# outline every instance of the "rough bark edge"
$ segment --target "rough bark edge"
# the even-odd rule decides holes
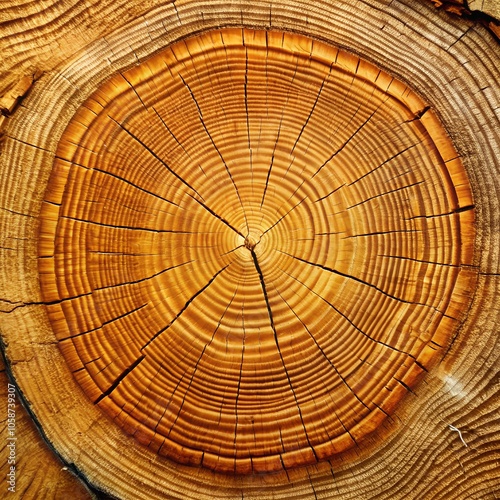
[[[436,9],[442,10],[452,15],[460,16],[464,18],[469,19],[474,22],[482,24],[485,27],[493,34],[497,42],[500,42],[500,20],[494,17],[485,11],[477,9],[474,10],[469,7],[467,0],[426,0],[433,3]]]

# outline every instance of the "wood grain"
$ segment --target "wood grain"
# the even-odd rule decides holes
[[[465,290],[475,278],[461,269],[471,264],[473,231],[461,231],[461,224],[473,225],[472,200],[466,175],[455,150],[431,110],[408,87],[366,61],[303,36],[281,32],[236,29],[210,32],[175,44],[147,61],[110,79],[81,105],[60,139],[41,214],[40,263],[42,294],[63,355],[86,394],[126,431],[160,455],[224,472],[247,473],[276,471],[323,460],[358,444],[390,414],[402,397],[447,349],[470,299]]]
[[[1,332],[9,365],[28,405],[62,458],[96,487],[118,498],[488,498],[498,497],[498,425],[499,221],[498,55],[491,35],[481,26],[416,2],[268,2],[236,3],[189,1],[161,4],[114,32],[110,6],[90,10],[96,21],[79,44],[54,51],[55,58],[6,122],[1,155]],[[44,47],[84,32],[86,23],[66,23],[70,11],[53,24],[48,12],[38,18]],[[9,61],[18,82],[22,67],[38,57],[32,48]],[[398,394],[383,397],[386,385]],[[130,1],[131,13],[142,8]]]
[[[2,432],[3,441],[0,456],[1,461],[0,468],[3,482],[2,486],[4,498],[41,498],[57,500],[64,498],[70,498],[76,500],[85,500],[94,497],[81,481],[56,455],[53,450],[40,438],[39,431],[29,415],[23,407],[20,395],[15,389],[15,382],[9,378],[5,369],[4,361],[0,357],[0,396],[5,403],[9,393],[12,397],[11,416],[11,425],[7,427],[7,412],[2,417],[2,422],[5,422],[5,427],[12,431],[12,435],[6,432]],[[2,404],[2,409],[7,408],[6,404]],[[11,466],[15,468],[12,475]],[[7,478],[11,480],[12,484],[7,482]]]

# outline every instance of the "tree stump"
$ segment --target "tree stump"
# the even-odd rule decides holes
[[[496,326],[499,322],[498,285],[499,51],[490,33],[470,20],[452,19],[425,4],[398,2],[379,8],[378,2],[256,2],[251,5],[187,0],[148,7],[133,3],[121,29],[111,29],[111,20],[125,9],[125,2],[98,10],[88,1],[81,12],[63,14],[76,20],[89,11],[104,23],[89,30],[85,50],[56,52],[54,64],[37,64],[35,83],[15,95],[8,110],[0,159],[2,222],[1,331],[8,370],[28,411],[60,458],[95,490],[121,498],[494,498],[500,484],[495,469],[500,454],[494,436],[498,429]],[[8,63],[15,69],[41,58],[32,53]],[[75,37],[65,25],[51,36],[61,42]],[[44,38],[56,26],[49,22],[38,29]]]

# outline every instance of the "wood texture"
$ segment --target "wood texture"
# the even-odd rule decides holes
[[[2,417],[2,421],[6,423],[5,427],[12,431],[12,436],[15,441],[5,439],[10,435],[6,432],[2,433],[3,441],[0,456],[0,471],[2,479],[2,497],[7,498],[32,498],[57,499],[70,498],[74,500],[85,500],[94,497],[84,485],[60,459],[56,456],[54,452],[40,437],[39,432],[31,418],[22,406],[19,393],[13,389],[15,385],[14,381],[8,378],[3,361],[0,357],[0,396],[5,402],[9,393],[12,397],[12,425],[8,427],[7,412]],[[15,466],[14,475],[11,474],[11,466]],[[11,480],[15,486],[11,486],[7,479]]]
[[[10,368],[50,443],[96,487],[119,498],[490,498],[498,496],[498,289],[499,54],[490,33],[468,20],[451,19],[426,4],[363,2],[254,2],[250,4],[179,2],[159,6],[121,30],[107,33],[111,24],[93,27],[92,42],[66,62],[60,53],[7,120],[0,159],[2,227],[1,331]],[[36,56],[33,51],[10,63],[15,73]],[[54,36],[59,41],[70,35],[61,22]]]
[[[211,32],[183,41],[107,81],[78,110],[60,139],[41,214],[39,265],[43,299],[63,355],[88,397],[128,432],[161,456],[226,472],[247,473],[278,471],[323,460],[358,444],[389,415],[406,392],[448,346],[468,306],[477,273],[466,270],[472,264],[473,208],[467,177],[455,151],[431,110],[405,85],[357,57],[302,36],[280,32],[235,29]]]

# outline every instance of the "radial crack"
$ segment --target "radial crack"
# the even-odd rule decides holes
[[[236,446],[238,426],[239,421],[238,406],[239,399],[241,391],[241,384],[243,376],[243,364],[245,352],[245,345],[246,335],[244,315],[244,303],[243,301],[242,310],[242,327],[243,331],[242,344],[242,349],[240,363],[240,367],[238,379],[238,383],[236,391],[235,406],[235,425],[234,442],[234,446]]]
[[[422,232],[422,230],[418,229],[400,229],[402,230],[397,230],[381,231],[368,233],[356,234],[351,235],[343,237],[342,239],[346,239],[362,237],[366,237],[384,235],[388,234],[401,233],[409,233]]]
[[[369,410],[370,409],[358,396],[349,385],[346,380],[341,374],[335,365],[326,354],[325,352],[307,326],[292,307],[288,303],[278,290],[276,290],[277,292],[293,314],[300,322],[304,328],[308,335],[314,343],[321,354],[331,367],[337,375],[342,381],[358,401],[365,407]],[[344,425],[344,427],[348,433],[347,428]],[[307,286],[305,284],[301,283],[303,286]],[[338,416],[339,421],[341,421]]]
[[[411,220],[421,218],[427,218],[425,219],[433,218],[444,217],[453,215],[472,210],[476,207],[472,204],[454,209],[449,212],[439,214],[423,215],[417,215],[403,219],[406,220]]]
[[[315,99],[308,116],[296,140],[295,141],[293,146],[289,154],[292,155],[296,147],[310,120],[315,110],[320,98],[325,85],[328,79],[329,79],[330,73],[328,73],[326,79],[323,79],[320,87]]]
[[[348,207],[345,209],[349,210],[356,207],[368,202],[374,199],[394,193],[400,191],[411,188],[424,183],[426,181],[418,181],[408,185],[402,186],[370,197],[362,201]]]
[[[374,168],[361,176],[357,179],[352,182],[348,185],[349,187],[355,184],[376,171],[388,163],[397,158],[408,151],[412,149],[420,144],[420,142],[411,145],[400,151],[384,161]]]
[[[454,268],[459,268],[463,265],[457,264],[448,263],[440,262],[430,261],[403,256],[395,255],[381,254],[377,254],[378,257],[389,258],[404,260],[425,264],[440,266],[444,266]]]
[[[118,386],[125,377],[130,373],[145,359],[144,354],[137,359],[118,376],[117,378],[106,391],[101,394],[95,401],[94,399],[94,404],[97,404],[112,393]]]
[[[98,291],[110,289],[119,287],[124,286],[133,285],[147,281],[163,274],[169,271],[195,262],[193,259],[189,261],[185,262],[172,266],[163,269],[149,276],[132,281],[119,283],[96,288],[92,291]]]
[[[120,73],[123,78],[131,88],[142,105],[146,110],[148,109],[134,86],[126,77],[124,73]]]
[[[142,309],[148,305],[148,303],[145,303],[137,307],[118,316],[103,322],[99,326],[89,330],[73,335],[64,338],[58,339],[58,342],[62,342],[67,340],[71,340],[75,338],[83,336],[101,329],[105,326],[120,320]]]
[[[189,85],[184,79],[179,72],[179,77],[190,93],[190,94],[198,109],[199,119],[202,126],[224,166],[233,186],[240,204],[246,224],[247,230],[249,233],[249,228],[243,203],[241,199],[240,194],[232,175],[230,170],[222,154],[215,142],[211,134],[208,129],[203,117],[202,111],[196,98],[192,90]]]
[[[8,304],[14,306],[9,310],[3,310],[0,312],[7,314],[11,313],[17,309],[24,307],[42,305],[46,306],[55,305],[68,301],[79,299],[79,298],[92,295],[93,291],[88,292],[69,297],[67,297],[51,301],[32,301],[26,302],[20,301],[14,302],[7,299],[0,299],[0,302],[4,302]]]
[[[412,355],[405,351],[399,349],[384,342],[375,339],[361,329],[345,314],[337,308],[330,302],[320,295],[307,285],[284,270],[282,269],[283,272],[306,288],[315,295],[323,301],[330,307],[338,314],[342,317],[357,331],[367,338],[371,341],[388,348],[394,351],[405,355],[413,359],[415,359]]]
[[[284,116],[284,112],[286,108],[286,105],[288,102],[289,97],[287,95],[287,102],[283,108],[280,121],[278,128],[278,133],[274,145],[269,168],[267,173],[265,185],[261,201],[260,207],[262,208],[264,204],[265,199],[269,183],[270,177],[274,162],[275,158],[276,151],[280,137],[281,132],[282,128],[282,124]]]
[[[187,394],[191,387],[195,377],[197,371],[201,361],[206,352],[206,350],[210,347],[214,340],[215,336],[221,325],[222,321],[234,300],[239,288],[239,285],[237,285],[233,295],[220,318],[217,325],[212,334],[210,341],[205,344],[201,352],[195,365],[181,403],[178,410],[175,418],[168,432],[167,437],[170,437],[170,435],[177,422],[186,400]],[[171,399],[174,397],[180,384],[177,384],[170,398]]]
[[[142,347],[141,346],[141,351],[145,350],[152,342],[173,325],[178,318],[179,318],[195,299],[209,287],[221,273],[227,269],[231,264],[231,262],[221,269],[199,290],[189,299],[187,301],[180,311],[176,315],[166,326],[159,331]]]
[[[263,274],[254,250],[252,248],[251,253],[252,257],[261,285],[262,290],[268,313],[269,320],[277,350],[292,394],[296,404],[297,409],[306,439],[316,459],[318,458],[314,449],[310,441],[305,423],[296,393],[283,357],[279,343],[278,335],[274,321],[272,310],[269,299]]]
[[[204,203],[201,194],[170,167],[149,147],[129,130],[109,115],[107,116],[118,126],[122,129],[132,138],[137,142],[158,161],[176,178],[183,184],[196,194],[199,199],[194,196],[190,195],[189,196],[212,215],[218,219],[235,232],[244,238],[245,236],[235,228],[226,220],[215,212]]]
[[[103,227],[107,227],[115,229],[122,229],[136,231],[142,231],[156,233],[179,233],[183,234],[185,231],[180,231],[161,229],[157,229],[141,227],[110,224],[91,220],[78,218],[66,215],[61,215],[59,218],[84,223],[95,225]]]
[[[365,281],[357,277],[344,273],[333,268],[328,267],[317,263],[311,262],[301,258],[280,250],[276,250],[281,253],[306,264],[317,267],[324,270],[337,275],[357,282],[374,289],[386,296],[399,302],[410,304],[418,304],[395,296],[387,292],[373,284]]]
[[[350,136],[326,161],[321,165],[311,178],[312,179],[318,175],[323,168],[349,144],[354,137],[356,137],[359,132],[366,126],[381,107],[385,103],[388,98],[384,99],[377,107],[368,117]]]
[[[296,208],[307,198],[305,197],[302,199],[287,212],[281,217],[271,226],[266,230],[263,232],[261,236],[262,236],[271,230],[280,223],[284,219]]]

